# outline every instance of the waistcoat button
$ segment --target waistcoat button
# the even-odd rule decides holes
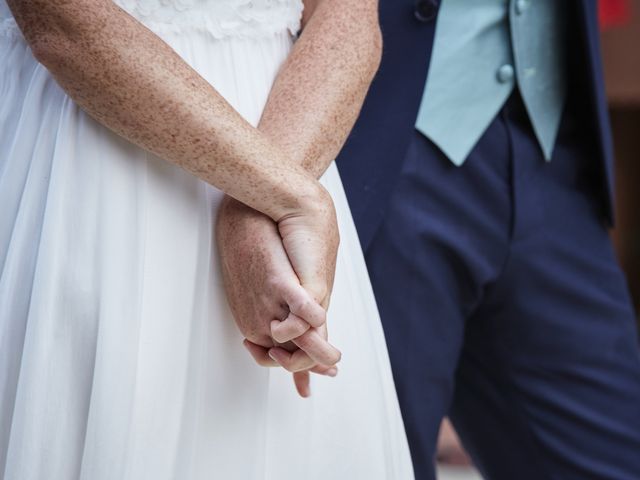
[[[417,19],[422,22],[428,22],[434,19],[437,13],[438,7],[438,2],[435,0],[417,0],[415,6],[414,12]]]
[[[514,70],[513,66],[509,64],[505,64],[499,68],[497,74],[497,78],[500,83],[506,83],[512,81],[514,77]]]

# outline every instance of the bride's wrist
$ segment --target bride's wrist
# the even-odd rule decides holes
[[[275,207],[271,216],[277,223],[292,216],[309,215],[319,215],[325,210],[332,207],[332,201],[330,195],[322,185],[311,175],[305,171],[299,174],[297,181],[292,181],[289,185],[288,191],[280,197],[281,202],[276,202]]]
[[[232,197],[225,195],[218,208],[216,221],[218,229],[239,228],[248,228],[269,227],[274,228],[276,224],[272,218],[265,214],[239,201]]]

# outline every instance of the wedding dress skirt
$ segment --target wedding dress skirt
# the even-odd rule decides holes
[[[330,340],[344,352],[338,378],[313,377],[311,399],[298,399],[289,373],[257,366],[245,349],[226,303],[213,232],[222,192],[118,137],[85,114],[33,57],[4,1],[0,0],[0,477],[9,480],[165,480],[246,479],[399,480],[412,478],[411,464],[378,313],[352,219],[335,165],[331,165],[321,181],[334,197],[342,237],[329,321]],[[164,39],[250,122],[256,125],[279,67],[289,52],[302,7],[298,0],[119,0],[119,4]]]

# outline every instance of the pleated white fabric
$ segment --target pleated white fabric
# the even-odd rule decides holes
[[[381,326],[358,240],[337,170],[333,164],[322,179],[336,202],[342,238],[329,322],[332,341],[345,353],[336,379],[314,378],[313,396],[305,401],[296,396],[288,373],[257,367],[244,349],[226,302],[212,233],[221,192],[114,135],[82,112],[35,59],[15,26],[4,0],[0,0],[0,477],[6,480],[341,479],[410,479],[413,475]],[[299,21],[300,0],[166,0],[154,0],[160,13],[179,4],[183,12],[207,2],[249,5],[258,15],[235,24],[218,19],[227,30],[217,34],[205,26],[158,29],[158,33],[248,120],[256,125],[278,69],[291,47],[290,25]],[[290,18],[276,22],[266,13],[277,3],[279,19],[285,3]],[[259,19],[258,35],[247,35],[246,23]]]

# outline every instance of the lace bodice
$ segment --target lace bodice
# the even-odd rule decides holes
[[[302,0],[113,0],[120,6],[157,34],[197,30],[211,35],[216,38],[231,37],[259,37],[288,30],[293,34],[297,33],[303,8]],[[0,35],[16,28],[13,18],[2,15],[5,5],[4,0],[0,0]]]
[[[147,26],[158,33],[193,28],[207,32],[218,38],[229,36],[260,36],[288,29],[293,35],[298,31],[302,8],[302,0],[116,0],[117,3]]]

